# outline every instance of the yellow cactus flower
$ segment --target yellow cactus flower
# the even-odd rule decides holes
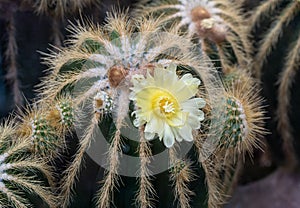
[[[200,109],[206,105],[204,99],[195,97],[198,90],[198,87],[201,83],[199,79],[195,78],[190,74],[185,74],[179,79],[176,73],[177,66],[171,63],[167,68],[161,67],[157,67],[154,69],[153,76],[148,72],[147,77],[141,77],[139,74],[137,78],[133,77],[132,81],[133,85],[130,99],[135,101],[137,109],[134,113],[136,117],[133,124],[137,127],[141,126],[145,124],[145,135],[147,140],[154,139],[156,135],[163,141],[165,146],[171,148],[175,142],[175,138],[179,143],[183,140],[188,141],[193,141],[192,130],[200,128],[201,124],[200,122],[204,120],[204,113]]]

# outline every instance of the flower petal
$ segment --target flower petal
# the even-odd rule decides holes
[[[152,116],[152,117],[148,122],[145,127],[145,128],[144,132],[153,133],[157,133],[159,136],[163,134],[164,128],[163,130],[164,123],[161,119],[156,117],[157,116]]]
[[[150,141],[154,139],[156,134],[155,133],[145,132],[144,135],[145,135],[145,139],[149,141]]]
[[[173,133],[175,137],[176,141],[181,142],[183,141],[183,139],[178,132],[178,128],[174,128],[176,129],[173,129]]]
[[[177,113],[169,119],[167,119],[167,122],[170,126],[175,127],[179,127],[183,126],[186,122],[187,121],[188,113],[183,112],[179,112]]]
[[[184,82],[188,87],[188,88],[194,92],[197,91],[199,86],[201,82],[199,79],[193,77],[192,74],[186,74],[182,76],[180,80]]]
[[[182,138],[186,141],[190,141],[189,142],[193,141],[192,128],[190,126],[186,125],[184,126],[183,127],[179,129],[179,133]]]
[[[191,110],[198,109],[196,108],[201,108],[205,107],[206,103],[204,99],[200,98],[192,98],[194,99],[187,100],[181,103],[182,107],[183,108],[190,111]]]
[[[173,63],[169,64],[169,65],[167,69],[169,70],[174,74],[176,74],[177,66],[176,64]]]
[[[141,126],[141,124],[140,119],[136,118],[137,119],[134,119],[133,123],[135,127],[137,127]]]
[[[204,120],[204,116],[205,116],[203,111],[200,110],[199,112],[198,119],[199,117],[199,121],[203,121]]]
[[[170,127],[168,126],[170,125],[165,124],[164,132],[163,141],[164,145],[168,148],[172,147],[174,145],[175,141],[174,136]]]
[[[198,117],[194,115],[190,115],[188,119],[188,123],[192,129],[199,129],[201,126],[200,122],[199,117]]]
[[[173,93],[177,96],[176,97],[180,103],[181,102],[189,99],[195,95],[197,91],[193,91],[193,90],[188,88],[182,81],[178,81],[176,88],[177,89],[173,89]]]
[[[206,101],[202,98],[194,98],[193,101],[194,99],[197,103],[198,108],[204,108],[206,105]]]

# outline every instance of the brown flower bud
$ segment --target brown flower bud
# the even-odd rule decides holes
[[[115,88],[116,87],[121,83],[128,74],[128,70],[122,66],[114,66],[110,68],[108,72],[108,77],[110,85],[110,86]]]
[[[226,38],[226,30],[221,26],[217,24],[212,24],[214,23],[208,24],[211,22],[207,21],[204,21],[204,20],[197,23],[196,24],[197,33],[200,38],[206,38],[218,44],[223,43]],[[211,20],[209,19],[204,19],[207,20]]]
[[[204,8],[200,6],[193,8],[191,12],[192,20],[193,22],[197,22],[211,17],[210,13]]]
[[[210,40],[211,40],[217,44],[219,44],[225,41],[226,37],[226,33],[225,29],[221,27],[220,27],[217,26],[213,27],[210,33],[212,33],[209,36]]]

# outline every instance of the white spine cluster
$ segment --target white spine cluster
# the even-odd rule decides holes
[[[7,170],[11,168],[11,164],[9,163],[3,163],[5,160],[9,155],[7,153],[3,153],[5,154],[0,155],[0,191],[6,193],[7,193],[7,189],[3,181],[8,181],[12,179],[12,175],[11,177],[10,175],[6,173],[6,169]]]
[[[108,93],[104,91],[100,91],[95,95],[93,104],[94,110],[96,113],[105,114],[111,112],[113,107],[113,102],[112,98],[108,95]]]
[[[30,123],[31,123],[32,133],[32,138],[31,139],[33,143],[34,141],[38,136],[35,134],[40,133],[39,130],[35,129],[37,128],[37,119],[35,118],[33,119],[32,119]]]
[[[246,117],[243,106],[242,105],[237,99],[236,101],[235,101],[238,107],[237,110],[238,110],[240,114],[239,117],[242,121],[242,124],[240,125],[241,133],[243,134],[242,137],[243,138],[245,138],[247,135],[249,131],[248,124],[246,118]]]
[[[71,106],[66,103],[62,102],[63,103],[58,103],[56,106],[56,108],[59,112],[60,113],[61,123],[64,125],[68,125],[73,122],[73,116],[74,118],[73,112],[71,108]]]

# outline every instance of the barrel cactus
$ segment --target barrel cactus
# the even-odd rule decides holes
[[[295,107],[299,102],[295,95],[298,93],[297,85],[300,53],[299,52],[300,45],[299,26],[299,11],[300,5],[299,1],[284,1],[277,0],[273,1],[264,1],[256,8],[251,16],[252,20],[249,26],[249,30],[257,47],[253,51],[254,61],[252,65],[252,70],[257,78],[262,80],[264,84],[264,93],[267,99],[269,107],[268,106],[269,116],[275,119],[268,125],[274,133],[272,137],[276,137],[278,132],[283,141],[283,149],[285,156],[286,165],[293,169],[298,166],[299,153],[297,153],[298,145],[296,127],[297,129],[299,114]],[[270,142],[274,148],[279,145],[274,142]]]
[[[189,162],[192,158],[181,157],[182,145],[194,142],[199,161],[204,167],[208,183],[209,207],[216,207],[222,204],[227,193],[220,184],[229,171],[236,165],[237,157],[251,151],[259,145],[257,138],[265,132],[262,126],[263,112],[259,106],[261,101],[257,95],[252,94],[251,80],[233,79],[230,87],[224,86],[219,74],[207,56],[200,58],[199,47],[191,41],[188,36],[180,36],[177,29],[172,27],[168,30],[163,30],[164,19],[155,19],[148,17],[129,19],[126,13],[110,13],[105,26],[71,26],[74,33],[70,46],[59,53],[50,54],[46,59],[53,71],[42,85],[40,97],[43,102],[50,103],[62,94],[71,92],[71,98],[74,104],[75,120],[75,129],[85,126],[81,135],[79,148],[71,165],[67,168],[61,185],[62,207],[68,207],[72,198],[72,193],[84,156],[96,134],[100,130],[108,144],[104,158],[106,171],[96,199],[96,207],[111,207],[115,195],[120,185],[120,178],[123,173],[122,163],[126,146],[134,150],[132,154],[140,157],[138,169],[132,168],[138,184],[135,200],[138,207],[156,207],[160,205],[155,199],[156,191],[152,184],[155,179],[155,174],[151,168],[151,159],[159,149],[168,151],[166,169],[170,169],[170,179],[174,181],[174,196],[182,207],[190,207],[190,198],[194,191],[188,188],[192,180],[198,177],[192,172],[196,162]],[[123,126],[132,126],[129,131],[136,132],[137,142],[127,136]],[[231,178],[224,187],[229,186]],[[243,95],[243,90],[250,91]],[[229,110],[228,104],[233,104]]]
[[[245,67],[247,66],[250,60],[250,44],[247,31],[245,25],[246,20],[242,12],[241,3],[230,1],[206,0],[195,0],[191,1],[181,0],[175,0],[173,1],[147,1],[142,1],[138,6],[140,13],[153,15],[162,17],[166,25],[173,26],[178,30],[188,33],[188,35],[196,38],[201,44],[202,53],[209,55],[214,59],[218,59],[221,63],[223,72],[227,72],[229,66],[236,63]]]
[[[1,153],[0,158],[0,190],[1,198],[0,203],[1,207],[14,207],[19,208],[32,207],[40,204],[44,204],[43,207],[56,207],[57,198],[53,193],[53,179],[50,167],[47,165],[47,161],[36,157],[30,153],[30,140],[26,139],[20,139],[16,128],[15,121],[10,121],[0,126],[1,133],[0,134]],[[39,202],[37,203],[36,196],[44,203]]]
[[[124,186],[122,182],[131,186],[126,199],[131,206],[144,208],[153,207],[177,206],[182,207],[220,207],[225,203],[232,188],[232,182],[238,171],[236,167],[243,161],[246,154],[252,154],[253,149],[261,147],[260,139],[266,132],[263,126],[264,112],[261,106],[262,100],[256,91],[257,87],[254,79],[250,78],[248,64],[250,58],[248,37],[244,29],[244,19],[239,6],[234,6],[231,1],[195,1],[190,5],[186,1],[146,4],[148,12],[141,17],[129,18],[129,14],[118,10],[108,13],[106,24],[102,25],[83,24],[74,24],[68,29],[73,33],[65,48],[56,49],[45,57],[44,61],[49,67],[48,74],[39,86],[39,95],[35,102],[21,113],[17,114],[19,121],[15,127],[16,137],[23,142],[28,141],[28,153],[34,157],[47,158],[50,165],[68,148],[64,137],[77,134],[79,144],[73,159],[64,172],[56,191],[59,196],[58,207],[71,207],[78,177],[84,173],[83,164],[87,152],[104,170],[93,206],[98,207],[124,206],[119,193]],[[171,190],[164,199],[161,190]],[[181,19],[175,24],[169,23],[174,19]],[[138,8],[135,14],[142,14]]]

